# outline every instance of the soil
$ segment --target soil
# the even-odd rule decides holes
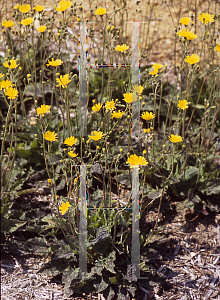
[[[136,299],[154,300],[179,299],[185,300],[192,299],[220,299],[220,214],[188,211],[184,211],[182,203],[171,199],[172,210],[161,214],[158,226],[161,226],[160,231],[151,238],[146,247],[147,251],[154,250],[155,255],[152,259],[155,266],[155,277],[158,277],[158,283],[147,290],[141,285]],[[178,61],[179,53],[175,58],[173,47],[175,36],[174,28],[178,26],[178,16],[181,9],[181,16],[191,16],[195,14],[195,3],[201,12],[214,13],[214,1],[197,0],[193,1],[178,1],[140,1],[138,7],[133,0],[127,2],[130,21],[144,21],[150,23],[149,42],[144,49],[149,53],[145,63],[150,65],[155,62],[168,65],[168,69]],[[37,273],[41,265],[49,259],[48,257],[43,258],[35,255],[28,255],[18,256],[14,254],[8,254],[1,257],[1,291],[2,299],[8,300],[29,299],[41,299],[68,300],[64,293],[63,286],[59,280]],[[2,19],[10,19],[12,12],[12,7],[16,5],[19,1],[1,1],[0,6]],[[40,190],[38,194],[29,194],[23,195],[24,199],[30,196],[30,201],[36,201],[40,203],[49,199]],[[145,216],[147,226],[152,229],[156,221],[157,213],[149,210]],[[46,0],[47,1],[34,1],[34,5],[44,4],[46,10],[46,14],[51,16],[52,6],[58,2]],[[103,3],[91,0],[91,6],[94,10],[96,5],[105,7],[113,13],[113,6],[112,1],[107,0]],[[103,299],[97,294],[79,297],[75,296],[69,299],[81,300],[86,299]],[[90,6],[88,1],[83,1],[84,17],[90,19]],[[140,36],[145,37],[147,29],[141,27]],[[150,17],[149,7],[154,4],[154,13]],[[96,58],[97,52],[93,52],[91,56],[91,63]],[[70,28],[76,33],[75,24],[70,24]],[[73,45],[69,41],[69,51],[73,51]],[[171,83],[174,79],[173,75],[168,78]],[[141,9],[141,13],[136,13],[136,8]],[[108,16],[112,15],[109,11]]]

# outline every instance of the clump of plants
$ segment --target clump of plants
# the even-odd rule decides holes
[[[220,51],[220,44],[216,43],[215,29],[219,23],[219,15],[204,14],[194,15],[201,28],[196,33],[190,25],[191,18],[183,16],[180,20],[180,27],[176,29],[176,42],[181,46],[181,60],[171,67],[177,72],[175,86],[168,85],[165,78],[170,69],[160,62],[149,65],[149,56],[141,46],[140,65],[132,68],[132,57],[135,53],[130,39],[125,34],[126,2],[121,6],[115,1],[113,15],[104,7],[91,7],[91,21],[95,20],[100,27],[98,51],[95,58],[91,48],[96,42],[94,25],[83,18],[83,4],[78,5],[68,0],[62,0],[55,6],[50,18],[46,15],[43,6],[34,6],[32,11],[30,4],[19,4],[14,7],[13,17],[1,21],[6,55],[1,57],[0,91],[1,121],[1,144],[0,167],[2,233],[8,234],[29,226],[28,217],[22,213],[12,214],[14,200],[25,191],[34,191],[38,185],[37,174],[51,192],[55,213],[39,215],[41,223],[35,232],[36,236],[27,242],[25,248],[51,257],[50,261],[41,268],[41,272],[61,276],[67,297],[75,293],[96,291],[103,294],[106,299],[128,299],[134,295],[141,277],[151,276],[142,263],[138,273],[132,261],[131,248],[134,206],[140,204],[140,217],[149,209],[157,207],[158,216],[161,210],[169,210],[173,196],[178,197],[188,207],[202,211],[207,206],[214,211],[219,211],[218,197],[220,193],[219,176],[219,138],[220,133],[219,68],[216,59]],[[144,230],[140,231],[140,254],[142,254],[158,225],[157,219],[154,228],[151,232]],[[70,40],[80,49],[80,60],[73,62],[67,49]],[[68,28],[74,22],[80,33],[79,37],[72,33]],[[125,200],[122,196],[122,187],[126,187],[130,194]],[[195,45],[196,39],[201,39],[202,45],[199,52]],[[76,71],[74,63],[79,63],[80,69]],[[35,115],[30,116],[31,108]],[[38,21],[39,27],[34,26]]]

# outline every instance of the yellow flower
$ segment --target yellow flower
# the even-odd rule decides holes
[[[196,63],[200,61],[200,57],[198,55],[192,54],[191,56],[187,56],[185,60],[187,63],[191,64],[191,65]]]
[[[67,74],[63,76],[61,74],[59,79],[58,77],[56,80],[59,84],[58,83],[57,87],[61,86],[59,87],[67,88],[67,84],[72,80],[69,80],[69,74]]]
[[[170,134],[172,135],[168,137],[170,141],[174,143],[181,142],[183,141],[182,137],[176,134],[177,135]]]
[[[20,65],[18,64],[17,66],[16,61],[17,60],[11,59],[10,61],[10,65],[9,65],[7,60],[4,64],[4,66],[7,68],[14,69]]]
[[[7,20],[3,22],[2,21],[2,26],[6,27],[10,27],[15,24],[13,22],[12,20]]]
[[[162,68],[162,65],[157,63],[154,63],[153,66],[153,71],[149,72],[149,74],[154,75],[156,75],[157,74],[159,69]]]
[[[9,99],[15,99],[18,95],[18,90],[14,88],[10,87],[5,90],[5,95],[9,97]]]
[[[74,153],[73,151],[69,151],[68,154],[69,155],[74,158],[75,157],[79,154]]]
[[[217,44],[215,48],[216,51],[219,52],[220,52],[220,44]]]
[[[202,15],[200,12],[198,19],[200,21],[206,25],[208,22],[214,22],[214,15],[211,16],[211,14],[205,13],[206,14],[202,13]]]
[[[36,109],[37,111],[37,115],[42,115],[42,117],[44,117],[45,113],[50,112],[50,110],[51,106],[49,105],[40,105],[42,106]]]
[[[115,104],[113,100],[111,101],[106,102],[105,107],[107,111],[113,109],[115,109]]]
[[[47,27],[45,26],[39,26],[41,27],[37,28],[38,31],[42,33],[46,30]]]
[[[0,90],[1,90],[3,89],[1,88],[6,89],[13,86],[12,82],[8,80],[0,82]]]
[[[101,107],[102,109],[102,104],[97,104],[93,106],[92,109],[93,112],[97,112],[100,111]]]
[[[181,37],[187,38],[189,30],[188,28],[186,31],[185,27],[184,29],[178,31],[177,34],[180,38]]]
[[[51,142],[53,141],[57,141],[57,134],[55,132],[47,131],[47,133],[46,131],[44,135],[43,133],[43,137],[47,140]]]
[[[48,62],[47,67],[51,65],[52,66],[57,66],[62,65],[63,61],[59,59],[56,59],[55,62],[53,58],[52,57],[52,61],[47,60],[49,61]]]
[[[112,119],[115,118],[121,118],[124,113],[125,112],[120,112],[120,110],[117,112],[113,111],[115,112],[113,112],[111,117]]]
[[[48,179],[48,182],[51,186],[52,184],[52,179]]]
[[[59,208],[59,209],[61,212],[63,216],[68,210],[70,206],[71,208],[71,206],[68,201],[65,203],[62,201],[62,204]]]
[[[61,0],[59,3],[58,7],[57,8],[55,4],[54,6],[57,12],[58,11],[64,11],[68,9],[70,6],[71,8],[72,2],[68,0]]]
[[[104,8],[101,7],[97,9],[96,10],[94,13],[96,15],[100,15],[101,16],[107,13],[107,10]]]
[[[22,5],[19,6],[19,11],[23,13],[28,13],[30,9],[30,5],[26,4]]]
[[[131,167],[136,167],[138,165],[148,165],[148,161],[143,157],[142,156],[138,156],[135,154],[133,155],[131,155],[128,159],[126,163],[128,163],[132,166],[129,167],[133,168]]]
[[[142,114],[141,117],[143,119],[148,121],[156,117],[155,116],[152,112],[146,112]]]
[[[187,38],[188,40],[192,40],[198,37],[197,36],[197,35],[192,32],[188,32]]]
[[[180,19],[180,23],[184,25],[188,25],[191,21],[189,17],[183,17]]]
[[[150,128],[146,129],[144,129],[144,133],[149,133],[150,132]]]
[[[43,11],[44,10],[44,6],[38,5],[33,8],[33,9],[39,12]]]
[[[125,93],[127,94],[123,94],[125,98],[123,100],[127,103],[132,103],[132,93]],[[134,101],[138,100],[137,99],[137,97],[134,93]]]
[[[0,79],[4,77],[5,74],[0,73]]]
[[[29,24],[33,23],[34,20],[32,20],[34,19],[29,17],[25,19],[20,22],[20,24],[25,25],[31,25]]]
[[[15,6],[14,5],[13,9],[18,9],[20,6],[20,4],[19,4]]]
[[[177,104],[179,108],[181,108],[183,110],[187,109],[189,106],[187,105],[191,103],[187,102],[187,100],[179,100],[178,104]]]
[[[77,138],[76,138],[72,136],[67,138],[66,138],[64,142],[64,144],[69,145],[67,146],[72,146],[77,142]]]
[[[90,133],[92,134],[89,136],[89,140],[88,141],[92,139],[96,141],[101,140],[99,139],[103,138],[103,132],[99,131],[100,132],[94,131]]]
[[[129,46],[125,44],[121,45],[119,45],[115,47],[115,50],[118,51],[123,52],[129,49]]]

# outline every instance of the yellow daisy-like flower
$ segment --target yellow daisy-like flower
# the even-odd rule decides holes
[[[19,6],[19,11],[23,13],[28,13],[30,9],[30,5],[26,4],[22,5]]]
[[[113,100],[111,101],[106,102],[105,107],[107,111],[110,110],[115,109],[115,104]]]
[[[4,66],[7,68],[14,69],[20,65],[18,64],[16,64],[16,60],[12,59],[10,61],[10,65],[9,65],[7,60],[4,64]]]
[[[181,108],[183,110],[187,109],[189,106],[187,105],[191,103],[187,102],[187,100],[179,100],[178,104],[177,104],[179,108]]]
[[[66,203],[62,202],[62,204],[59,208],[59,209],[63,216],[68,210],[70,206],[71,208],[71,206],[68,201]]]
[[[63,62],[61,59],[58,59],[54,60],[53,57],[51,61],[48,60],[48,62],[47,67],[52,66],[54,67],[61,66]]]
[[[206,25],[208,22],[214,22],[214,15],[211,16],[211,14],[205,13],[206,14],[202,13],[202,15],[200,12],[198,19],[200,21]]]
[[[180,19],[180,23],[184,25],[188,25],[191,21],[189,17],[183,17]]]
[[[48,59],[48,63],[47,65],[46,63],[47,67],[51,65],[52,66],[57,66],[62,65],[63,61],[59,59],[57,59],[54,61],[53,57],[52,60],[53,61],[49,61]]]
[[[177,34],[179,37],[187,38],[189,30],[188,28],[186,31],[185,27],[184,29],[178,31]]]
[[[97,9],[96,10],[94,13],[96,15],[100,15],[101,16],[107,13],[107,10],[104,8],[101,7]]]
[[[119,45],[115,47],[115,50],[118,51],[123,52],[129,49],[129,46],[125,44],[121,45]]]
[[[3,22],[2,21],[2,26],[9,28],[13,25],[14,25],[13,21],[11,20],[7,20]]]
[[[77,138],[76,138],[73,136],[66,138],[64,142],[64,144],[69,145],[67,146],[72,146],[77,142]]]
[[[100,132],[96,131],[93,131],[89,137],[89,140],[88,141],[92,139],[96,141],[101,140],[99,139],[103,138],[103,132],[99,131]]]
[[[148,161],[143,157],[142,156],[138,156],[135,154],[133,155],[131,155],[128,159],[126,163],[130,164],[131,166],[130,165],[131,169],[133,167],[137,167],[137,165],[148,165]]]
[[[198,37],[197,36],[197,35],[192,32],[188,32],[187,38],[188,40],[192,40]]]
[[[1,73],[0,74],[0,79],[4,77],[6,75]]]
[[[8,96],[9,99],[15,99],[18,95],[19,93],[17,89],[10,87],[8,88],[4,91],[4,92],[6,96]]]
[[[149,133],[150,132],[150,128],[146,129],[144,129],[144,133]]]
[[[33,9],[39,12],[43,11],[44,10],[44,6],[38,5],[33,8]]]
[[[20,4],[19,4],[15,6],[14,5],[13,9],[18,9],[20,6]]]
[[[97,112],[100,111],[101,107],[102,109],[102,104],[97,104],[93,106],[92,109],[93,112]]]
[[[67,84],[72,81],[70,80],[69,79],[69,74],[67,74],[63,76],[61,74],[59,79],[58,77],[56,80],[59,84],[58,83],[57,87],[67,88]]]
[[[219,54],[220,50],[220,44],[217,44],[215,48],[215,49]]]
[[[200,61],[200,57],[198,55],[192,54],[191,56],[187,56],[185,60],[187,63],[191,64],[191,65],[196,63]]]
[[[51,142],[53,141],[57,141],[57,134],[55,132],[47,131],[47,133],[46,131],[44,135],[43,133],[43,137],[47,140]]]
[[[120,110],[117,112],[114,111],[111,116],[112,120],[114,118],[118,118],[116,119],[123,117],[121,116],[125,113],[123,112],[121,112]]]
[[[177,135],[170,134],[172,135],[168,137],[170,141],[174,143],[181,142],[183,141],[182,137],[176,134]]]
[[[69,151],[68,154],[69,155],[74,158],[75,157],[79,154],[74,153],[73,151]]]
[[[56,10],[56,11],[60,11],[62,12],[66,10],[70,7],[71,7],[72,3],[71,1],[67,0],[61,0],[59,3],[58,7],[57,8],[55,4],[54,6]]]
[[[37,108],[36,107],[37,113],[37,115],[42,115],[43,118],[45,114],[45,113],[50,112],[50,110],[51,106],[49,105],[41,105],[41,107]]]
[[[11,81],[7,80],[5,81],[0,82],[0,90],[1,90],[3,89],[1,88],[6,89],[10,87],[13,87],[14,86]]]
[[[155,114],[154,114],[151,112],[144,112],[141,116],[141,118],[148,121],[154,118],[155,118]]]
[[[156,75],[157,74],[159,69],[162,68],[162,65],[157,63],[154,63],[153,66],[153,71],[149,72],[149,74],[154,75]]]
[[[39,26],[41,27],[37,28],[38,31],[42,33],[46,30],[47,26]]]
[[[34,19],[29,17],[25,19],[20,22],[20,24],[28,26],[29,25],[32,23],[33,23],[34,20],[32,20]]]
[[[125,93],[127,94],[122,94],[124,95],[124,99],[123,100],[127,103],[132,103],[132,99],[133,98],[135,99],[133,101],[136,101],[137,99],[137,97],[135,93],[133,97],[132,96],[132,93]]]
[[[52,179],[48,179],[48,182],[51,186],[52,184]]]

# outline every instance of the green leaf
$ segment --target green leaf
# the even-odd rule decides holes
[[[101,282],[96,284],[94,282],[93,285],[94,286],[97,293],[99,293],[105,290],[109,285],[109,284],[104,281],[102,277],[101,280]]]
[[[193,166],[189,166],[189,169],[188,167],[185,173],[185,180],[189,180],[193,178],[194,176],[198,174],[199,169],[198,168]]]
[[[3,216],[1,216],[1,232],[8,233],[12,233],[16,231],[19,227],[21,227],[26,224],[26,221],[22,222],[24,221],[22,221],[11,219],[7,219]]]

